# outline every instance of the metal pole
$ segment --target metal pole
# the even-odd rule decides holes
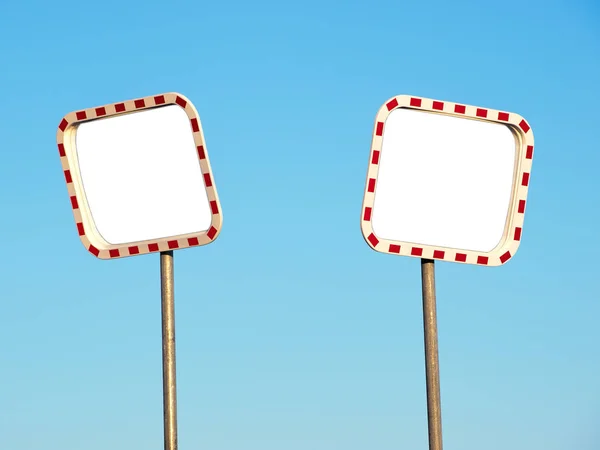
[[[422,259],[421,264],[424,332],[426,371],[427,405],[428,414],[429,450],[442,450],[442,429],[440,383],[439,368],[438,339],[437,328],[435,283],[434,264],[433,260]]]
[[[177,450],[177,411],[176,388],[176,369],[174,303],[174,281],[173,258],[173,251],[160,252],[161,280],[162,333],[163,388],[164,435],[164,450]]]

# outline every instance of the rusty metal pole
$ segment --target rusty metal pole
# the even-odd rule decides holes
[[[174,294],[174,284],[173,251],[160,252],[161,280],[162,333],[163,390],[164,436],[164,450],[177,450],[178,445],[177,440],[177,411],[176,388],[176,362],[175,339]]]
[[[428,420],[429,444],[429,450],[442,450],[442,428],[440,382],[438,342],[435,285],[434,260],[421,259],[421,265],[423,308],[424,336],[427,400]]]

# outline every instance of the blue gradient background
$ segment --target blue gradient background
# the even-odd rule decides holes
[[[240,450],[426,450],[427,442],[419,260],[382,255],[370,250],[360,234],[359,219],[373,120],[378,107],[391,96],[406,93],[518,112],[531,122],[537,143],[522,245],[514,260],[498,269],[440,263],[437,268],[445,450],[595,450],[600,448],[600,370],[598,201],[600,196],[597,109],[600,102],[600,9],[594,1],[414,2],[387,1],[221,2],[40,2],[6,0],[0,4],[1,157],[0,174],[2,253],[0,265],[0,448],[8,450],[162,449],[162,429],[159,258],[155,255],[105,262],[88,255],[77,236],[55,145],[55,130],[62,115],[76,109],[174,90],[188,95],[199,109],[224,213],[224,229],[214,245],[176,253],[176,295],[181,449]]]

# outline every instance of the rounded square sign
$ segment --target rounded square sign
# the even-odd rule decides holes
[[[208,244],[216,238],[221,229],[222,215],[197,110],[187,98],[177,92],[158,95],[73,112],[65,116],[60,123],[57,135],[58,148],[79,236],[86,249],[98,258],[107,259],[164,251]]]
[[[377,251],[406,256],[492,266],[504,264],[515,254],[520,243],[533,154],[533,133],[527,122],[518,114],[412,96],[397,96],[385,103],[378,113],[374,129],[361,217],[361,230],[368,244]]]

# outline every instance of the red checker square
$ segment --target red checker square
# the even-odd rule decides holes
[[[85,232],[84,228],[83,223],[77,223],[77,228],[79,236],[82,236],[86,233]]]
[[[203,176],[204,178],[206,188],[207,187],[211,187],[212,185],[212,183],[211,178],[209,173],[205,173]]]
[[[526,159],[532,159],[533,155],[533,149],[534,149],[532,145],[528,145],[530,146],[527,146],[526,157]]]
[[[365,221],[370,221],[371,219],[372,212],[372,208],[370,207],[365,207],[363,219]]]
[[[433,257],[437,259],[444,259],[445,255],[445,251],[438,250],[434,250]]]
[[[410,106],[417,107],[421,107],[422,101],[420,98],[411,98],[410,101]]]
[[[198,120],[196,118],[192,118],[194,119],[191,119],[191,125],[194,133],[195,132],[199,132],[200,129],[199,128]]]
[[[398,106],[398,102],[397,99],[394,98],[386,104],[388,111],[390,111]]]
[[[500,260],[503,264],[504,263],[510,259],[512,255],[511,255],[510,251],[508,251],[501,256],[500,255]]]
[[[515,228],[514,239],[515,241],[519,241],[521,240],[522,228],[518,227]]]
[[[525,208],[526,202],[525,200],[520,200],[519,202],[518,209],[518,213],[523,213],[525,212]]]
[[[58,148],[60,157],[62,157],[66,156],[65,149],[63,144],[58,144]]]
[[[466,106],[457,104],[456,106],[455,104],[454,112],[457,113],[461,114],[465,114],[466,110]]]
[[[156,252],[160,249],[159,248],[158,244],[154,243],[150,243],[152,244],[148,244],[148,250],[151,252]]]
[[[132,246],[128,248],[128,250],[130,255],[134,255],[139,254],[139,247],[137,246]]]
[[[168,241],[168,248],[171,249],[175,249],[179,248],[179,245],[177,240],[170,240],[172,241]]]
[[[192,237],[194,238],[188,238],[188,245],[191,246],[195,246],[199,245],[199,241],[197,237]]]
[[[206,156],[205,153],[203,146],[197,146],[197,150],[200,161],[201,160],[205,159]]]
[[[380,151],[376,150],[374,152],[373,150],[372,163],[372,164],[377,165],[379,162],[380,155]]]
[[[85,111],[80,111],[76,113],[76,116],[77,120],[83,120],[87,118],[87,115]]]
[[[422,256],[423,252],[423,249],[418,247],[413,247],[411,250],[411,255],[414,256]]]
[[[154,101],[156,105],[164,104],[165,103],[165,99],[164,95],[154,96]]]
[[[59,125],[59,129],[62,131],[66,131],[65,130],[68,125],[68,123],[66,119],[62,119],[62,120]]]
[[[113,249],[109,250],[109,256],[112,258],[121,256],[120,255],[120,253],[118,249]]]
[[[432,106],[434,110],[438,110],[442,111],[444,107],[444,103],[439,101],[434,101]]]
[[[389,248],[389,252],[392,253],[399,254],[400,252],[401,246],[399,245],[394,244],[390,244]]]
[[[479,117],[486,118],[487,116],[488,112],[486,109],[478,108],[477,107],[476,116]]]
[[[73,209],[77,209],[79,208],[78,203],[76,196],[71,196],[70,198],[72,206]]]
[[[134,101],[134,104],[136,108],[141,108],[145,107],[145,101],[143,99],[139,99]]]
[[[522,120],[519,124],[519,125],[526,134],[530,129],[529,125],[527,123],[525,120]]]
[[[457,253],[455,257],[455,261],[460,262],[466,262],[467,256],[466,254],[461,253]]]
[[[207,236],[212,240],[215,236],[217,232],[216,228],[214,227],[215,226],[211,227],[207,233]]]
[[[115,111],[118,112],[122,112],[126,111],[126,108],[124,103],[120,103],[115,105]]]
[[[90,253],[95,254],[93,255],[98,256],[100,252],[97,248],[92,245],[90,245],[88,249]]]
[[[368,182],[368,192],[374,192],[376,183],[376,179],[372,178],[370,178]]]
[[[509,119],[509,114],[504,112],[499,112],[498,115],[498,120],[503,121],[508,121]]]
[[[384,123],[382,122],[377,122],[376,129],[376,135],[378,136],[382,136],[384,125]]]
[[[98,117],[106,115],[106,108],[104,107],[99,107],[95,109],[96,116],[98,116]]]
[[[187,102],[183,99],[181,97],[177,96],[176,99],[176,103],[183,108],[185,108],[187,104]]]
[[[217,202],[215,201],[210,201],[211,210],[213,214],[217,214],[219,213],[218,208]]]
[[[523,174],[522,181],[522,185],[524,186],[528,186],[529,182],[530,174],[526,172],[524,173]]]
[[[484,256],[478,256],[477,260],[477,264],[486,265],[488,264],[489,258],[490,257]]]
[[[367,238],[369,242],[370,242],[373,247],[375,247],[378,245],[379,241],[376,236],[372,233]]]
[[[66,170],[65,169],[64,174],[65,177],[66,183],[72,183],[72,177],[70,171],[71,170]]]

